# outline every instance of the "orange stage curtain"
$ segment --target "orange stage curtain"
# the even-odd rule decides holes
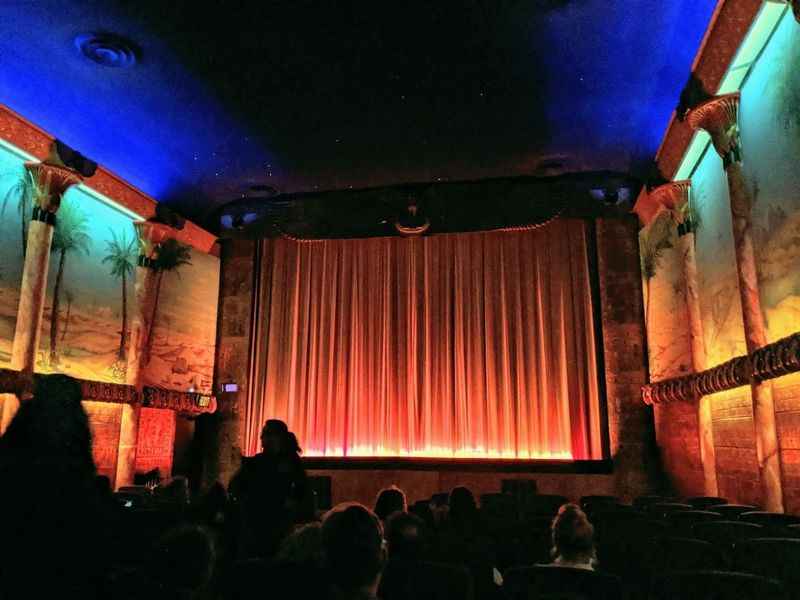
[[[267,418],[284,419],[297,436],[307,455],[594,459],[602,458],[594,328],[587,256],[587,224],[579,220],[557,220],[537,230],[436,235],[422,238],[380,238],[302,242],[280,239],[261,242],[253,346],[242,444],[246,455],[258,452],[260,428]]]

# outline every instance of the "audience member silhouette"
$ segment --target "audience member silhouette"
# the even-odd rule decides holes
[[[105,534],[109,527],[108,508],[99,495],[91,449],[91,437],[87,415],[81,405],[81,388],[77,382],[63,375],[37,376],[32,399],[23,401],[0,442],[0,478],[4,483],[0,504],[3,521],[0,545],[0,599],[41,597],[80,598],[100,598],[109,558],[109,543]]]
[[[452,490],[448,498],[446,518],[440,528],[440,533],[437,537],[437,549],[434,556],[437,561],[455,565],[465,565],[473,577],[476,598],[492,598],[496,597],[500,580],[499,573],[496,568],[497,562],[497,553],[491,537],[487,533],[486,528],[477,507],[473,493],[467,487],[459,486]]]
[[[472,492],[466,487],[460,486],[452,490],[449,497],[449,502],[448,521],[457,527],[475,527],[478,525],[479,517],[475,498]]]
[[[553,521],[551,528],[553,549],[552,553],[554,558],[553,565],[584,569],[593,570],[595,560],[594,529],[584,512],[575,504],[565,504],[560,509]]]
[[[224,525],[226,521],[226,517],[228,496],[224,486],[219,482],[215,482],[202,496],[197,504],[195,513],[200,521],[209,526],[216,527],[220,527]]]
[[[377,496],[374,511],[380,520],[385,523],[389,516],[396,512],[407,512],[408,509],[406,497],[403,491],[395,485],[382,489]]]
[[[318,568],[322,568],[324,564],[324,558],[322,538],[322,525],[318,523],[308,523],[297,528],[283,541],[276,559],[281,563]]]
[[[323,545],[326,563],[333,586],[333,596],[339,600],[366,600],[375,599],[386,557],[383,542],[383,532],[381,522],[374,513],[362,505],[355,503],[344,503],[328,512],[324,518],[322,528]]]
[[[390,560],[418,561],[425,559],[426,547],[426,529],[423,520],[419,517],[410,513],[396,512],[387,519],[385,526],[389,557]]]
[[[151,587],[148,597],[160,599],[197,600],[214,598],[213,584],[216,566],[217,553],[213,537],[205,528],[195,525],[186,525],[168,532],[158,540],[151,555],[147,571]]]
[[[423,521],[414,514],[396,512],[387,519],[386,532],[389,559],[383,572],[379,589],[382,600],[437,600],[450,599],[467,600],[473,597],[472,578],[465,567],[431,563],[426,560],[426,529]]]
[[[263,451],[253,457],[244,459],[241,469],[232,482],[230,488],[231,494],[241,502],[241,536],[242,550],[245,556],[273,556],[277,551],[282,540],[291,530],[309,495],[307,480],[300,457],[300,449],[296,439],[289,431],[285,423],[278,420],[268,420],[263,428],[261,438]]]

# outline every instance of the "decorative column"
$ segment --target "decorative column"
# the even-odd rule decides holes
[[[145,351],[151,331],[157,281],[156,260],[160,244],[170,237],[174,230],[168,226],[158,223],[144,221],[134,223],[139,242],[140,252],[137,263],[135,281],[135,309],[132,326],[126,373],[126,383],[135,387],[138,392],[142,393]],[[141,409],[140,405],[124,404],[122,408],[115,483],[116,487],[132,484],[134,479],[136,454],[139,426],[139,418]]]
[[[688,113],[687,120],[692,128],[706,130],[710,135],[715,149],[722,158],[727,177],[739,284],[747,350],[750,355],[767,344],[766,329],[761,308],[756,265],[751,229],[751,199],[741,165],[741,153],[738,124],[739,92],[716,97],[699,105]],[[783,512],[783,501],[780,459],[775,418],[772,386],[769,381],[759,383],[754,381],[751,385],[757,452],[761,480],[764,492],[765,508],[770,511]]]
[[[28,162],[23,165],[33,178],[33,209],[28,231],[28,235],[11,361],[12,368],[28,374],[33,374],[39,343],[46,292],[50,253],[56,217],[63,195],[69,187],[82,181],[81,176],[74,170],[48,162]],[[16,397],[8,395],[3,403],[2,418],[0,422],[0,430],[4,431],[16,412],[19,404]]]
[[[689,210],[691,180],[684,180],[666,184],[653,189],[649,194],[651,201],[669,210],[677,226],[678,242],[677,248],[682,258],[686,302],[689,327],[693,373],[702,373],[706,368],[706,353],[699,297],[699,290],[695,249],[695,235]],[[718,496],[718,490],[711,406],[711,398],[702,394],[698,399],[697,411],[700,453],[704,476],[704,493],[709,496]]]

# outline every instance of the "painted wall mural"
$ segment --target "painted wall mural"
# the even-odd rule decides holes
[[[752,185],[754,236],[762,304],[766,319],[769,341],[775,341],[800,329],[800,272],[797,267],[800,259],[800,68],[800,26],[789,16],[784,17],[748,78],[741,92],[740,122],[745,174]]]
[[[762,308],[767,326],[770,343],[800,330],[800,145],[800,28],[787,9],[742,85],[739,118],[743,170],[752,200],[753,236]],[[738,285],[727,180],[720,157],[709,146],[692,172],[691,203],[702,224],[696,232],[696,254],[704,338],[709,368],[747,353]],[[741,387],[710,396],[719,495],[737,502],[763,503],[763,488],[759,478],[751,388]],[[784,507],[790,513],[800,513],[800,373],[774,379],[775,415],[780,451]],[[672,281],[670,248],[666,248],[649,286],[652,294],[648,327],[651,375],[656,379],[669,363],[650,340],[651,334],[658,341],[675,322],[676,301],[663,291]],[[657,435],[663,448],[685,443],[684,433],[657,419]],[[695,484],[692,493],[702,493],[702,482],[688,464],[676,463],[669,466],[669,472]],[[692,425],[691,436],[697,437],[697,425]],[[656,412],[674,410],[667,405]]]
[[[689,331],[686,325],[686,303],[682,261],[677,246],[676,227],[670,214],[664,210],[649,225],[640,231],[639,240],[645,309],[645,319],[648,333],[647,338],[651,380],[656,381],[687,374],[691,369],[691,357]]]
[[[7,145],[0,143],[0,368],[10,368],[12,346],[16,322],[23,265],[24,247],[27,231],[27,217],[32,209],[30,197],[24,193],[21,183],[26,174],[23,165],[26,159],[24,155]]]
[[[48,373],[57,372],[91,380],[121,383],[125,381],[127,351],[133,306],[133,279],[138,250],[133,225],[134,217],[117,209],[110,202],[82,186],[67,190],[58,213],[51,252],[46,301],[36,371]]]
[[[708,368],[710,368],[735,357],[746,353],[744,330],[739,292],[726,176],[719,155],[709,146],[692,176],[691,201],[693,209],[701,224],[696,233],[696,256],[698,269],[700,301]]]
[[[43,373],[62,373],[89,380],[124,383],[131,328],[135,309],[135,269],[139,250],[133,225],[134,216],[120,209],[112,201],[83,186],[70,189],[65,195],[58,213],[51,252],[47,293],[36,370]],[[175,390],[212,393],[220,267],[219,259],[171,240],[162,248],[151,343],[146,352],[145,385]],[[22,225],[17,208],[18,194],[12,189],[24,172],[21,157],[0,147],[0,165],[8,174],[0,183],[0,192],[7,191],[8,198],[0,225],[4,243],[0,248],[0,366],[9,366],[22,272]]]
[[[136,312],[135,281],[140,246],[132,223],[142,218],[90,188],[88,184],[72,187],[64,194],[56,219],[47,278],[46,298],[35,370],[40,373],[61,373],[92,381],[125,383],[131,331]],[[220,271],[220,259],[171,240],[162,246],[158,262],[157,295],[143,384],[173,390],[212,394]],[[0,339],[0,368],[10,368],[29,224],[33,206],[31,179],[23,164],[32,158],[5,140],[0,140]],[[136,469],[143,472],[157,467],[164,478],[171,475],[176,414],[173,410],[142,409]],[[83,402],[92,430],[94,459],[100,474],[107,475],[113,484],[117,468],[122,406],[88,400]],[[0,409],[6,396],[0,393]]]
[[[191,391],[212,394],[220,273],[220,260],[216,257],[178,245],[170,249],[166,267],[159,275],[156,310],[150,348],[146,355],[147,364],[144,374],[145,385],[184,391]]]

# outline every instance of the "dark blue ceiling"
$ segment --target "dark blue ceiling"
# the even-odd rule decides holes
[[[469,0],[458,2],[325,2],[302,0],[269,2],[123,1],[14,0],[0,3],[0,101],[158,199],[199,220],[220,203],[240,196],[252,185],[268,184],[286,192],[354,188],[403,182],[466,179],[536,173],[543,161],[560,162],[563,169],[636,171],[655,153],[716,3],[712,0]],[[81,55],[73,40],[86,32],[113,32],[133,40],[141,49],[138,64],[128,69],[103,67]]]

